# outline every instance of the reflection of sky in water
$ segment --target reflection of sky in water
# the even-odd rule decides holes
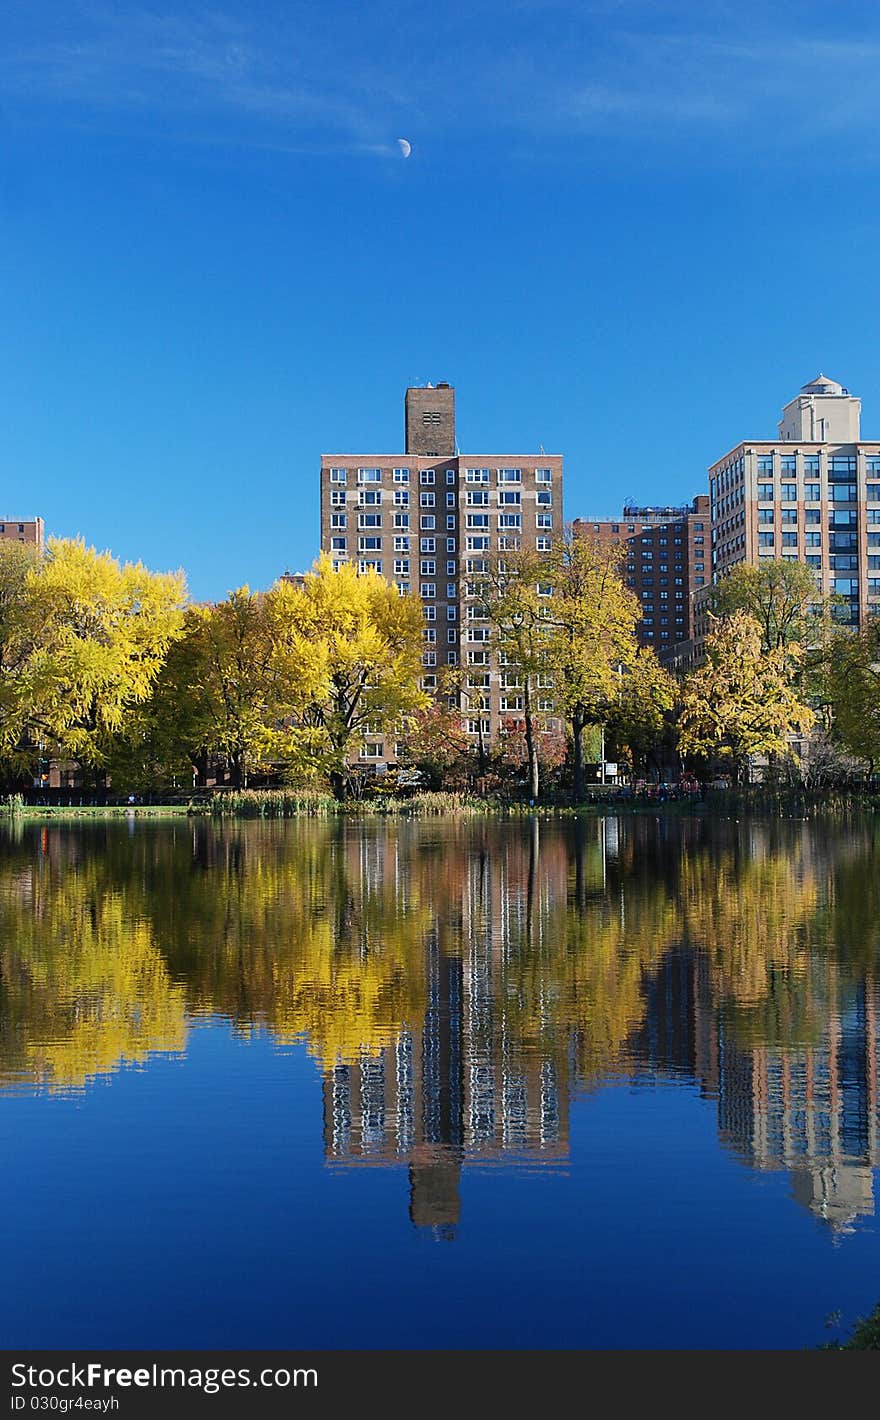
[[[5,1333],[19,1345],[800,1345],[823,1340],[822,1317],[839,1308],[846,1319],[873,1306],[878,1247],[873,1216],[877,1141],[876,877],[870,836],[780,825],[629,818],[571,824],[250,824],[216,831],[207,823],[26,832],[6,843],[0,878],[0,1137],[11,1161],[2,1191],[15,1285],[2,1305]],[[89,1314],[74,1305],[80,1271],[103,1298]],[[128,1289],[125,1256],[136,1258],[140,1286]],[[499,1308],[497,1282],[517,1303]]]

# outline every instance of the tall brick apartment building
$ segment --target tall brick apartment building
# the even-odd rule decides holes
[[[405,399],[405,453],[325,453],[321,460],[321,546],[337,566],[353,562],[362,570],[375,569],[402,593],[420,596],[424,613],[423,687],[437,691],[443,666],[461,666],[464,684],[461,706],[466,730],[474,742],[494,739],[503,720],[516,719],[523,702],[514,678],[499,668],[489,647],[490,631],[471,593],[472,582],[486,572],[492,555],[522,549],[548,550],[562,531],[562,456],[542,453],[460,453],[456,444],[455,391],[448,383],[408,388]],[[363,759],[376,763],[396,759],[396,747],[377,740],[364,746]]]
[[[628,555],[624,568],[625,581],[642,605],[642,617],[636,631],[640,645],[653,647],[660,657],[693,636],[693,594],[709,582],[711,574],[710,506],[709,495],[699,495],[688,505],[653,507],[625,505],[620,519],[576,519],[573,524],[574,535],[594,540],[601,545],[626,545]]]

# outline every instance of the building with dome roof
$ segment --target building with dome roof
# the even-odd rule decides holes
[[[834,616],[856,630],[880,612],[880,442],[861,439],[861,401],[843,385],[821,373],[784,406],[776,439],[741,441],[709,468],[713,583],[742,561],[759,566],[764,559],[796,559],[814,567],[818,586],[841,599]],[[709,588],[694,597],[692,663],[701,660]]]

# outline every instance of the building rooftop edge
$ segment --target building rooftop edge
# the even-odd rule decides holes
[[[474,459],[537,460],[541,459],[560,460],[564,459],[564,454],[536,451],[503,451],[475,452],[471,451],[454,454],[427,455],[423,454],[408,454],[401,451],[387,452],[346,452],[335,451],[320,453],[322,462],[333,458],[348,459],[376,459],[384,461],[403,460],[417,460],[427,463]]]
[[[880,439],[836,440],[814,441],[803,439],[783,440],[777,436],[776,438],[742,439],[707,466],[707,470],[711,470],[741,449],[764,446],[772,450],[779,449],[789,452],[804,448],[819,450],[849,447],[859,448],[868,447],[880,449]]]

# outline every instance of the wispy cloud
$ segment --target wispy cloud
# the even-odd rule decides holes
[[[469,133],[580,145],[592,137],[653,144],[712,143],[719,152],[749,144],[755,152],[849,139],[871,143],[880,118],[880,93],[874,80],[880,52],[880,28],[870,9],[846,4],[832,15],[810,0],[767,7],[750,1],[708,0],[698,6],[690,0],[475,0],[466,8],[439,11],[396,0],[366,7],[335,3],[205,9],[184,1],[171,10],[34,0],[14,17],[0,61],[0,98],[24,118],[50,110],[56,122],[73,115],[100,124],[111,116],[158,126],[167,137],[223,138],[291,151],[350,151],[378,157],[393,155],[395,134],[411,130],[442,143]]]

